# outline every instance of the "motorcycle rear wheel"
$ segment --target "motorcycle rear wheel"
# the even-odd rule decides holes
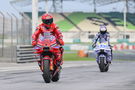
[[[60,77],[60,71],[59,71],[52,77],[52,81],[55,82],[59,81]],[[57,69],[57,66],[55,66],[54,69],[54,74]]]

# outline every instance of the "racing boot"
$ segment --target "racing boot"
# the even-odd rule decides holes
[[[43,71],[41,67],[41,61],[38,61],[38,64],[41,71]]]
[[[63,62],[61,53],[57,53],[56,56],[56,62],[57,60],[56,64],[58,67],[62,65],[63,64],[62,60]]]
[[[108,60],[107,60],[110,65],[112,60],[112,55],[108,55]]]

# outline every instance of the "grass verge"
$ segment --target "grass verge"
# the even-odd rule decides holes
[[[79,57],[77,54],[77,52],[73,53],[65,53],[63,57],[64,61],[94,61],[96,59],[92,58],[84,57]]]

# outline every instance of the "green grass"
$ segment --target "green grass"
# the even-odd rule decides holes
[[[127,23],[128,26],[127,27],[128,29],[132,29],[135,30],[135,26],[132,24],[128,22]]]
[[[60,21],[56,23],[62,31],[62,32],[66,32],[67,31],[73,27],[75,27],[70,23],[68,22],[70,21],[65,20],[61,20],[63,21]]]
[[[92,58],[84,57],[80,57],[77,55],[77,51],[76,53],[65,53],[63,59],[65,61],[94,61],[96,59]]]
[[[65,53],[63,59],[65,61],[95,61],[95,58],[81,57],[80,58],[77,54],[77,51],[75,50],[70,51],[72,50],[67,50],[64,52],[74,52],[72,53]],[[114,61],[134,61],[132,60],[125,60],[117,59],[113,59],[112,63]],[[113,51],[113,53],[123,53],[124,54],[126,52],[118,51]]]

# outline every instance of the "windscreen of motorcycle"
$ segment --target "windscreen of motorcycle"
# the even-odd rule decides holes
[[[109,48],[108,43],[109,42],[105,42],[101,43],[97,43],[97,44],[96,48],[103,49]]]
[[[57,45],[55,36],[51,35],[51,33],[47,32],[45,33],[43,34],[45,35],[42,35],[39,37],[38,44],[42,46],[46,46],[51,47]]]

